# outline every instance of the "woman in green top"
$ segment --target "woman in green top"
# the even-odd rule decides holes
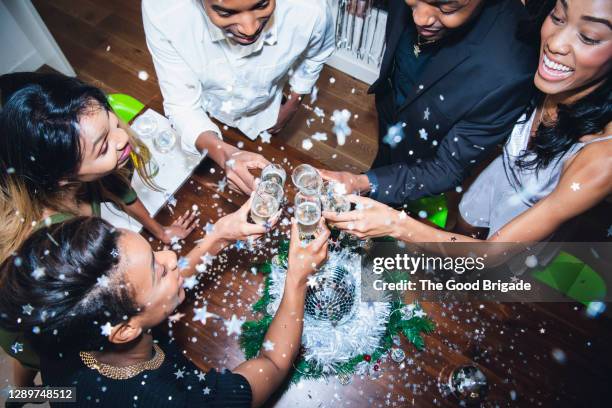
[[[150,188],[157,189],[146,170],[149,154],[146,147],[112,111],[104,92],[77,79],[55,74],[16,73],[0,76],[1,109],[0,114],[0,262],[16,250],[34,229],[76,216],[100,215],[100,202],[111,201],[138,221],[155,236],[167,244],[173,237],[184,238],[196,227],[195,214],[185,214],[170,226],[163,227],[152,218],[130,185],[131,169],[135,169]],[[38,364],[38,355],[20,352],[20,362],[35,369]],[[1,345],[11,354],[10,345],[14,337],[0,332]]]

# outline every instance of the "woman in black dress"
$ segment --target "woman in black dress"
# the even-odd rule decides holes
[[[230,372],[202,372],[182,354],[173,341],[157,333],[154,328],[167,319],[184,299],[185,295],[175,253],[171,251],[153,252],[148,242],[141,236],[131,231],[116,229],[101,219],[93,217],[78,217],[65,222],[37,230],[24,243],[19,251],[5,261],[0,270],[0,326],[8,330],[25,332],[41,355],[43,385],[76,387],[77,406],[206,407],[254,407],[262,405],[285,379],[300,348],[307,278],[326,257],[329,232],[321,222],[318,237],[306,246],[300,244],[298,239],[292,239],[289,254],[289,264],[283,299],[265,337],[266,347],[262,348],[258,357],[243,363]],[[294,221],[291,237],[298,237],[297,228]]]

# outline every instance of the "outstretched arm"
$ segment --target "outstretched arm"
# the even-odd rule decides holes
[[[566,166],[558,185],[552,193],[531,208],[509,222],[488,240],[494,242],[537,242],[546,238],[568,220],[591,208],[612,193],[612,141],[605,141],[587,146]],[[383,236],[391,236],[399,240],[417,244],[447,242],[478,242],[482,240],[434,228],[376,201],[365,197],[351,196],[350,200],[358,204],[357,210],[339,214],[325,211],[324,216],[337,227],[361,238]]]
[[[296,221],[292,220],[291,240],[287,276],[282,300],[275,316],[266,334],[264,342],[267,346],[262,348],[258,357],[247,361],[238,366],[233,372],[244,376],[250,384],[253,397],[252,406],[257,407],[263,404],[282,383],[292,367],[300,347],[303,325],[304,307],[307,277],[327,258],[327,241],[330,234],[322,220],[319,226],[320,232],[316,239],[304,246],[300,241]]]

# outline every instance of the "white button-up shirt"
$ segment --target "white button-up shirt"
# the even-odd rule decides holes
[[[183,150],[198,154],[195,148],[196,137],[205,131],[215,131],[221,138],[221,132],[209,115],[228,125],[239,129],[251,139],[255,139],[263,131],[273,126],[277,120],[282,98],[282,90],[288,78],[292,91],[302,94],[310,93],[326,61],[331,55],[335,47],[333,20],[328,0],[277,0],[275,10],[258,40],[253,44],[246,46],[233,43],[207,16],[200,0],[142,0],[142,11],[147,43],[153,59],[163,97],[165,113],[181,136]]]

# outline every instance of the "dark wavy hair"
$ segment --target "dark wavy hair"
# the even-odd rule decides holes
[[[117,267],[119,260],[117,245],[120,232],[107,222],[97,217],[77,217],[65,222],[37,230],[27,239],[16,253],[4,261],[0,268],[0,326],[7,331],[24,333],[38,352],[51,352],[93,350],[100,350],[109,344],[106,336],[101,335],[101,327],[108,322],[113,325],[137,315],[139,311],[131,289],[126,283]]]
[[[0,219],[4,221],[0,228],[0,262],[16,249],[29,233],[33,223],[40,222],[45,208],[56,212],[78,214],[76,202],[72,203],[66,201],[67,191],[82,193],[85,187],[78,179],[77,174],[82,161],[79,122],[82,117],[100,109],[112,111],[106,96],[99,88],[89,85],[78,79],[56,74],[14,73],[0,76],[0,87],[2,106],[0,113]],[[116,192],[130,185],[131,170],[126,166],[96,181],[87,184],[86,188],[90,193],[94,191],[103,199],[121,206],[121,201]],[[121,127],[128,132],[130,144],[139,164],[147,163],[150,156],[146,146],[135,137],[127,125],[120,123]],[[160,190],[150,178],[145,166],[139,165],[135,169],[150,188]],[[65,186],[63,182],[70,182],[70,189]]]
[[[598,80],[600,84],[589,94],[577,101],[569,105],[559,105],[555,124],[540,124],[530,146],[515,162],[519,170],[528,169],[536,171],[549,165],[555,161],[561,159],[564,154],[585,135],[601,133],[612,120],[612,92],[610,74],[608,76]],[[532,0],[527,2],[527,8],[530,15],[530,19],[521,23],[520,27],[521,37],[535,44],[540,44],[540,28],[554,7],[556,0],[546,0],[540,1]],[[533,112],[544,103],[545,95],[540,91],[526,109],[526,114],[529,118]],[[595,82],[587,86],[592,86]]]

